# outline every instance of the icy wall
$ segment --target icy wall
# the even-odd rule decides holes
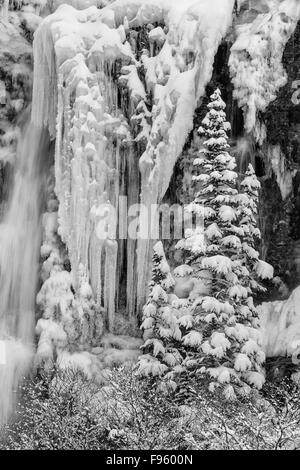
[[[120,0],[101,10],[92,7],[80,12],[71,6],[62,5],[53,15],[46,18],[37,31],[34,44],[35,70],[32,118],[37,125],[45,125],[56,140],[55,166],[56,192],[59,202],[59,234],[68,248],[76,289],[79,285],[79,270],[83,269],[91,284],[98,309],[103,304],[107,318],[108,327],[112,328],[119,284],[122,273],[124,249],[127,253],[127,293],[129,314],[135,313],[136,293],[138,310],[143,303],[149,274],[147,268],[152,242],[140,239],[137,244],[137,259],[135,263],[135,241],[118,242],[110,236],[104,240],[96,231],[100,220],[111,215],[103,213],[103,204],[110,203],[118,210],[119,195],[127,195],[129,206],[140,201],[148,207],[161,201],[168,187],[175,163],[193,126],[193,114],[198,101],[205,92],[205,86],[210,78],[215,54],[232,21],[233,0],[215,0],[213,7],[208,1],[184,3],[165,1],[128,1]]]

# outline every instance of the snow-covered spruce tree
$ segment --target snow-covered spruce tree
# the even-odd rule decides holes
[[[273,278],[273,267],[264,261],[259,259],[259,253],[256,249],[261,238],[261,234],[257,224],[258,207],[259,197],[259,191],[261,186],[256,176],[253,166],[250,163],[244,178],[241,183],[242,192],[237,197],[239,205],[238,211],[239,213],[239,221],[240,225],[243,229],[243,235],[241,236],[242,246],[242,256],[244,256],[244,262],[251,274],[248,284],[252,291],[252,292],[265,290],[259,282],[259,279],[269,279]]]
[[[190,315],[184,314],[178,321],[182,331],[182,341],[186,354],[183,365],[188,373],[204,375],[209,378],[209,387],[212,392],[217,387],[222,387],[224,394],[228,399],[235,398],[236,393],[249,393],[252,387],[261,388],[264,382],[264,378],[261,367],[265,358],[260,346],[260,335],[257,329],[257,313],[253,302],[251,286],[252,279],[251,268],[248,264],[248,257],[242,256],[246,249],[245,244],[250,222],[254,223],[244,195],[244,206],[239,195],[235,160],[228,152],[229,147],[227,131],[231,130],[224,111],[226,106],[221,97],[220,91],[216,89],[208,106],[209,110],[199,130],[199,134],[205,137],[204,148],[193,162],[197,171],[194,177],[196,192],[194,200],[185,210],[192,215],[203,214],[203,226],[195,226],[187,232],[185,238],[178,243],[178,247],[184,250],[187,265],[193,267],[194,277],[201,277],[204,270],[211,275],[211,291],[209,296],[200,296],[191,302]],[[243,212],[244,224],[240,224]],[[244,216],[248,210],[248,221]]]
[[[176,367],[182,361],[182,357],[176,347],[177,342],[180,344],[181,336],[181,332],[177,322],[178,311],[170,305],[168,298],[168,292],[174,285],[174,280],[170,272],[170,268],[166,259],[162,243],[159,242],[155,244],[153,251],[153,258],[152,279],[150,285],[150,291],[148,299],[143,312],[143,321],[141,327],[143,329],[145,342],[142,348],[144,353],[140,356],[137,370],[139,375],[150,377],[161,377],[172,368]]]

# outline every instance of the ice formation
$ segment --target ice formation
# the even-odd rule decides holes
[[[300,288],[295,289],[287,300],[264,303],[259,307],[261,330],[263,341],[263,346],[267,357],[284,356],[291,356],[296,355],[296,359],[299,355],[300,349]]]
[[[134,313],[136,283],[138,295],[138,306],[142,305],[149,273],[145,270],[151,249],[151,240],[138,240],[137,255],[135,259],[136,241],[117,242],[113,232],[118,226],[112,227],[108,236],[102,236],[104,228],[112,218],[111,205],[118,216],[119,195],[128,196],[128,205],[139,202],[139,168],[141,175],[141,187],[140,202],[148,208],[161,201],[168,187],[175,163],[192,128],[194,111],[212,74],[214,56],[232,21],[233,0],[196,1],[152,0],[118,0],[100,10],[93,6],[79,11],[68,5],[62,5],[42,22],[36,33],[34,44],[35,66],[32,118],[36,124],[47,126],[51,135],[56,138],[55,166],[56,190],[59,202],[59,234],[68,248],[76,290],[78,286],[79,266],[90,282],[98,307],[104,304],[108,327],[112,329],[119,282],[127,246],[127,295],[130,314]],[[141,50],[138,43],[142,38],[149,47]],[[141,38],[143,29],[146,36]],[[140,226],[144,223],[141,215]]]
[[[251,17],[248,22],[236,26],[236,39],[231,49],[231,56],[229,62],[234,88],[234,96],[238,101],[239,106],[244,110],[246,132],[253,132],[257,141],[261,142],[266,138],[265,129],[259,119],[259,115],[265,111],[270,102],[275,99],[278,89],[286,84],[287,76],[282,64],[282,56],[287,42],[293,33],[300,18],[300,4],[298,0],[265,0],[255,3],[259,11],[259,4],[263,4],[265,11],[259,13],[254,21]]]
[[[292,170],[286,168],[285,157],[279,145],[271,146],[273,145],[268,145],[267,152],[267,158],[270,164],[270,169],[275,174],[278,185],[280,189],[283,200],[286,200],[293,191],[293,179],[298,171]]]
[[[40,276],[43,283],[37,297],[37,304],[40,318],[37,323],[35,331],[39,338],[35,361],[37,367],[43,366],[47,368],[51,367],[56,360],[65,363],[66,358],[63,354],[81,350],[89,350],[94,346],[98,345],[99,339],[103,333],[103,320],[101,310],[96,311],[92,290],[84,273],[83,266],[79,266],[78,290],[74,292],[74,279],[72,274],[69,270],[69,262],[65,247],[58,235],[58,223],[57,202],[53,189],[53,180],[51,173],[48,184],[49,194],[47,204],[47,211],[43,215],[43,242],[41,248],[41,257],[43,261]]]
[[[4,0],[0,7],[0,17],[1,17],[5,20],[7,20],[8,16],[9,0]]]
[[[124,33],[123,29],[111,30],[105,24],[95,22],[98,11],[93,8],[81,13],[70,7],[65,5],[60,7],[55,15],[44,20],[49,23],[49,29],[45,26],[38,30],[35,42],[38,51],[43,43],[41,71],[36,71],[38,77],[45,77],[46,81],[39,90],[33,90],[37,99],[33,104],[33,120],[49,125],[50,133],[54,134],[57,109],[56,150],[55,165],[56,191],[59,201],[59,234],[67,246],[72,268],[75,289],[79,287],[80,270],[89,278],[99,309],[103,298],[108,317],[108,326],[112,328],[117,288],[117,259],[118,245],[115,239],[115,233],[109,238],[99,228],[105,218],[112,217],[109,211],[112,206],[118,211],[118,199],[124,187],[124,174],[130,163],[130,136],[127,124],[117,104],[117,87],[111,76],[114,66],[114,60],[121,59],[126,62],[132,59],[128,44],[123,45]],[[51,30],[56,39],[55,44],[56,59],[48,41],[51,40]],[[74,36],[74,30],[80,32],[81,26],[81,34]],[[38,100],[44,96],[46,102]],[[59,91],[57,107],[57,86]],[[84,50],[88,44],[90,51]],[[43,95],[46,89],[50,94]],[[57,62],[58,77],[55,70]],[[81,24],[90,20],[90,24]],[[69,30],[73,31],[69,38]]]

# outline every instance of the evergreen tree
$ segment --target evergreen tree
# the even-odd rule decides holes
[[[267,263],[259,259],[259,253],[256,249],[261,238],[261,233],[257,226],[258,207],[259,197],[259,191],[261,186],[256,176],[253,166],[249,164],[247,171],[243,180],[241,183],[242,191],[237,198],[239,205],[239,209],[240,225],[243,229],[242,244],[242,253],[244,256],[244,262],[250,272],[249,287],[252,293],[265,290],[261,285],[259,279],[269,279],[273,278],[273,267]]]
[[[193,162],[197,171],[194,177],[197,188],[194,200],[186,209],[191,215],[203,217],[203,223],[189,230],[184,239],[178,243],[178,247],[184,250],[186,257],[186,264],[193,268],[194,276],[201,276],[203,270],[208,271],[212,278],[210,295],[198,298],[191,303],[191,314],[187,320],[185,313],[179,320],[183,334],[182,343],[187,351],[183,364],[189,372],[209,376],[210,387],[212,391],[217,387],[222,387],[226,398],[234,398],[237,392],[249,393],[250,389],[249,385],[261,388],[264,381],[261,365],[264,361],[264,355],[260,346],[260,335],[257,329],[257,314],[251,294],[252,276],[253,242],[256,232],[254,215],[256,208],[255,199],[250,200],[250,191],[258,191],[252,174],[247,175],[242,185],[246,189],[242,198],[238,192],[238,178],[235,159],[229,154],[228,135],[230,124],[226,122],[225,107],[220,91],[216,89],[208,106],[209,110],[199,130],[200,135],[205,137],[204,148]]]
[[[176,345],[181,339],[181,332],[177,322],[178,311],[170,305],[168,297],[168,292],[174,285],[174,280],[170,273],[170,269],[165,256],[162,243],[160,241],[154,245],[152,263],[153,261],[152,277],[149,296],[143,312],[143,321],[141,327],[144,331],[144,336],[145,342],[142,348],[144,353],[139,357],[138,374],[145,376],[155,376],[162,377],[171,369],[179,365],[182,359]]]

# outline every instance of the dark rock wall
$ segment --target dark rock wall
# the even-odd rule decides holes
[[[293,182],[293,190],[290,195],[284,202],[281,197],[274,177],[263,180],[263,186],[261,206],[261,213],[265,220],[266,229],[264,238],[268,240],[269,247],[267,253],[268,258],[274,265],[277,274],[283,277],[291,289],[300,283],[300,273],[297,266],[300,260],[298,247],[300,239],[300,102],[297,92],[297,80],[300,80],[300,22],[286,46],[283,56],[283,62],[288,78],[287,84],[279,90],[276,100],[271,103],[263,117],[267,130],[267,141],[274,146],[279,144],[285,157],[285,166],[288,171],[295,171]]]

